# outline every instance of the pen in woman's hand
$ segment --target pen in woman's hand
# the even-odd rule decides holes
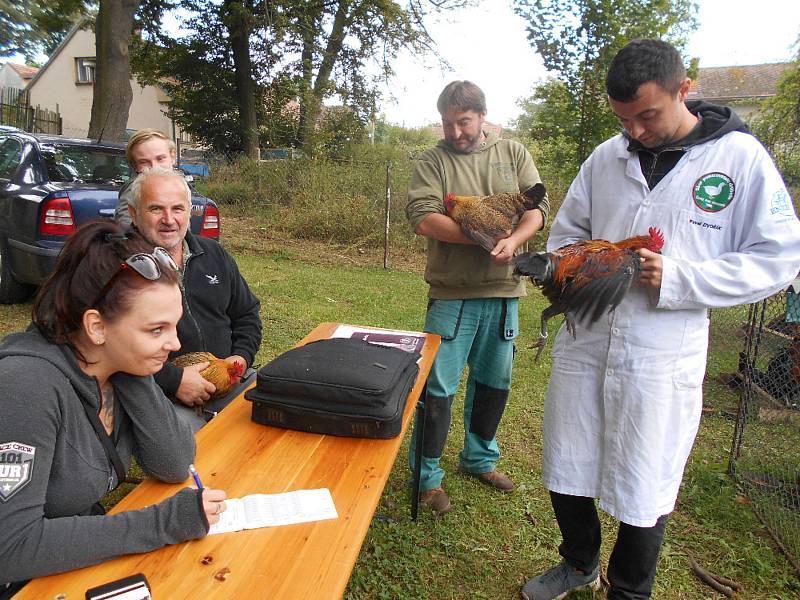
[[[200,479],[197,471],[193,464],[190,464],[188,469],[195,482],[198,489],[202,491],[204,487]]]

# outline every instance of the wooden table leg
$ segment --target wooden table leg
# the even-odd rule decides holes
[[[412,520],[416,521],[418,513],[422,459],[425,419],[425,410],[426,386],[424,386],[417,404],[414,427],[415,437],[415,454],[414,469],[412,479],[411,502],[411,516]]]

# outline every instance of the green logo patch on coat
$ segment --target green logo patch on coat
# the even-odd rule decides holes
[[[734,198],[735,194],[735,185],[732,179],[726,174],[719,172],[711,172],[703,175],[695,181],[692,191],[693,200],[696,206],[702,210],[708,212],[716,212],[720,211],[728,206]]]

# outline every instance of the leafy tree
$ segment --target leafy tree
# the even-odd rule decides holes
[[[251,0],[224,0],[220,3],[208,3],[197,0],[182,0],[179,5],[191,15],[184,24],[191,34],[180,40],[171,40],[162,35],[151,36],[161,50],[143,47],[142,52],[152,58],[135,61],[135,71],[153,79],[171,78],[176,84],[167,86],[173,99],[174,118],[189,132],[220,149],[241,150],[250,147],[243,135],[252,130],[254,112],[261,138],[302,147],[310,154],[323,149],[331,138],[321,129],[320,112],[325,100],[336,97],[362,124],[371,118],[376,100],[376,81],[367,74],[367,65],[377,65],[381,77],[391,74],[390,62],[403,47],[420,53],[431,50],[432,42],[423,25],[423,18],[432,11],[441,11],[462,6],[470,0],[411,0],[404,6],[390,0],[281,0],[270,2]],[[224,137],[217,126],[207,129],[201,115],[210,112],[229,125],[235,115],[237,123]],[[208,76],[215,68],[234,73],[232,81],[226,76]],[[191,110],[204,98],[205,110]],[[297,109],[285,110],[292,99]],[[249,53],[245,47],[245,39],[250,43]],[[246,122],[241,122],[241,115],[247,115]],[[234,48],[237,39],[242,47]],[[234,105],[236,114],[229,112]]]
[[[234,79],[238,109],[238,122],[243,153],[253,159],[257,158],[259,144],[258,139],[255,86],[252,73],[251,50],[251,37],[257,24],[258,16],[255,11],[260,7],[252,0],[224,0],[219,8],[221,22],[225,27],[229,39],[234,68]],[[267,10],[266,4],[262,3]]]
[[[558,179],[559,187],[565,187],[574,176],[578,163],[576,141],[579,135],[579,113],[567,86],[562,80],[551,78],[538,85],[530,97],[521,99],[518,104],[522,110],[521,114],[511,126],[516,132],[516,136],[528,147],[538,165],[544,170],[543,177],[551,182]]]
[[[297,78],[299,83],[299,144],[312,154],[316,148],[315,136],[320,108],[324,99],[337,96],[364,122],[372,118],[377,97],[373,80],[366,73],[368,63],[376,66],[381,73],[376,77],[389,77],[393,72],[389,63],[403,47],[418,53],[424,53],[432,50],[433,41],[425,30],[423,19],[429,13],[456,9],[467,4],[462,0],[409,0],[405,6],[397,2],[382,0],[339,0],[335,2],[316,0],[312,2],[294,3],[293,8],[287,11],[290,30],[296,35],[286,50],[293,50],[299,41],[300,60],[289,65],[289,72]]]
[[[346,158],[351,155],[351,147],[365,142],[367,138],[367,132],[364,124],[356,113],[347,107],[336,106],[323,109],[318,121],[318,125],[315,131],[316,138],[320,147],[324,148],[327,156],[334,158]]]
[[[796,187],[800,186],[800,118],[800,50],[797,57],[781,76],[777,85],[776,95],[766,100],[751,123],[753,131],[770,151],[788,184]]]
[[[258,108],[263,105],[264,88],[255,81],[252,71],[259,68],[259,63],[253,60],[251,54],[261,54],[268,41],[253,14],[253,5],[241,2],[209,3],[185,0],[178,5],[188,14],[182,25],[191,33],[180,39],[173,39],[161,30],[158,21],[150,20],[144,23],[143,36],[135,39],[132,48],[132,69],[141,82],[160,85],[172,98],[170,109],[172,118],[197,140],[221,152],[244,151],[251,156],[259,141],[251,136],[262,115]],[[232,40],[235,36],[238,49],[234,52]]]
[[[0,0],[0,56],[7,57],[18,53],[24,55],[27,62],[32,62],[38,53],[50,54],[60,42],[75,22],[88,15],[90,1],[81,0]]]
[[[646,37],[655,37],[669,40],[680,49],[685,45],[686,34],[696,27],[695,12],[697,7],[689,0],[515,0],[515,12],[528,20],[528,39],[542,57],[547,70],[555,73],[561,86],[546,82],[528,101],[530,107],[547,107],[545,115],[551,126],[574,140],[575,160],[572,166],[575,170],[594,147],[619,129],[613,114],[607,109],[604,79],[610,60],[630,39]],[[545,118],[540,117],[537,126],[542,128]],[[520,123],[526,124],[527,115]]]
[[[573,97],[567,85],[559,79],[551,78],[540,84],[535,88],[532,96],[522,99],[518,103],[523,112],[512,126],[524,137],[531,135],[533,139],[554,137],[561,135],[567,137],[576,137],[579,130],[579,116],[577,108],[572,101]]]
[[[70,28],[77,23],[94,21],[96,44],[96,65],[91,116],[88,136],[98,139],[120,140],[124,138],[132,98],[129,48],[135,16],[141,7],[141,18],[152,23],[159,23],[163,9],[171,7],[171,0],[99,0],[98,4],[91,0],[17,0],[13,2],[0,0],[0,57],[22,52],[29,61],[39,52],[51,54]]]
[[[383,120],[379,120],[376,124],[375,129],[374,141],[397,149],[407,156],[417,156],[427,149],[436,144],[440,139],[433,129],[427,127],[407,128],[391,124]]]

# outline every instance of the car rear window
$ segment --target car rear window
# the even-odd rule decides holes
[[[47,169],[49,181],[58,182],[114,183],[120,184],[128,180],[130,176],[130,170],[124,155],[124,151],[112,148],[65,144],[41,144],[40,149]]]

